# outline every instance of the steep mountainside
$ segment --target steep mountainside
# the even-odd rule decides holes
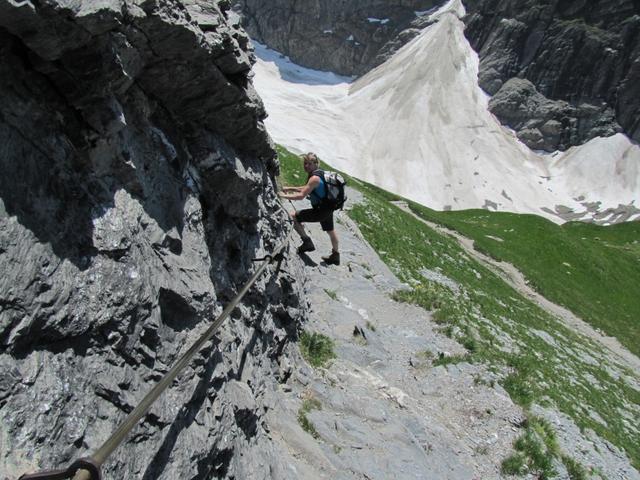
[[[307,356],[326,366],[317,370],[298,368],[272,415],[278,417],[271,434],[293,454],[300,478],[363,479],[477,479],[520,478],[577,479],[598,478],[640,480],[639,461],[640,367],[634,322],[640,302],[626,286],[640,278],[637,221],[606,228],[577,222],[559,227],[536,216],[470,210],[462,212],[435,212],[347,175],[349,201],[337,224],[344,261],[340,267],[327,269],[315,263],[330,243],[318,225],[309,225],[319,251],[306,255],[312,308],[305,330],[329,337],[307,342]],[[580,302],[594,306],[616,325],[596,322],[587,305],[578,307],[601,332],[539,294],[545,292],[560,300],[562,289],[569,295],[572,310]],[[283,174],[291,183],[299,174],[299,159],[278,147]],[[297,410],[304,428],[318,440],[295,430],[284,420]],[[329,361],[327,343],[333,344],[335,358]],[[619,286],[610,285],[614,276],[620,276]],[[629,347],[628,352],[610,334]],[[583,293],[577,299],[570,291]]]
[[[0,273],[0,461],[3,478],[16,478],[25,472],[62,466],[95,450],[231,299],[256,267],[252,259],[270,252],[282,241],[287,217],[274,195],[275,151],[263,125],[264,109],[250,82],[251,54],[247,51],[248,37],[230,24],[214,2],[158,0],[141,1],[19,2],[4,0],[0,2]],[[269,268],[218,336],[172,386],[128,440],[105,465],[107,478],[262,478],[281,463],[267,439],[262,419],[268,408],[269,393],[289,372],[288,348],[306,308],[294,277],[298,264],[284,264],[286,270]]]
[[[640,141],[640,2],[635,0],[599,1],[571,0],[564,1],[550,0],[539,1],[521,0],[464,0],[468,15],[466,19],[466,35],[480,57],[479,83],[482,88],[494,96],[490,108],[503,122],[517,130],[519,138],[532,148],[551,150],[569,148],[596,136],[608,136],[621,129],[636,141]]]
[[[236,4],[243,19],[243,24],[252,38],[290,57],[296,63],[312,68],[331,71],[345,75],[361,75],[382,63],[395,51],[417,35],[428,22],[426,11],[443,4],[445,0],[353,0],[346,2],[342,0],[327,0],[320,2],[313,0],[274,0],[267,2],[260,0],[239,0]]]
[[[634,0],[602,1],[569,0],[560,2],[556,0],[464,0],[467,12],[465,33],[481,60],[479,78],[480,86],[493,97],[489,108],[503,123],[516,130],[520,139],[531,148],[550,151],[563,150],[598,136],[609,136],[622,131],[637,142],[640,138],[640,3]],[[426,10],[446,3],[440,0],[384,2],[377,0],[340,1],[280,0],[269,2],[242,0],[237,4],[247,30],[254,39],[290,57],[294,62],[307,67],[349,75],[363,75],[386,60],[430,23]]]

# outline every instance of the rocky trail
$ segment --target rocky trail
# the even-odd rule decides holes
[[[342,264],[338,267],[326,267],[319,258],[331,249],[329,241],[316,225],[311,225],[310,231],[318,249],[306,257],[311,316],[307,329],[329,336],[335,343],[336,359],[325,369],[300,368],[281,392],[269,419],[273,437],[291,456],[291,473],[301,478],[370,479],[397,478],[424,478],[477,479],[498,477],[500,462],[509,452],[524,417],[520,408],[512,403],[507,393],[497,384],[490,388],[492,376],[483,366],[464,363],[432,368],[431,355],[464,353],[463,347],[437,331],[429,313],[418,307],[393,301],[390,292],[403,286],[362,238],[355,224],[344,214],[340,214],[337,226],[341,242]],[[315,399],[318,407],[306,415],[317,431],[318,439],[303,431],[295,420],[302,401]]]
[[[437,356],[463,354],[465,348],[439,332],[428,311],[412,305],[395,302],[390,295],[395,289],[408,287],[399,281],[364,240],[357,227],[346,214],[340,212],[336,226],[341,243],[342,263],[339,267],[325,265],[319,258],[330,251],[329,240],[317,225],[311,224],[308,229],[318,249],[304,256],[311,313],[306,331],[323,333],[334,341],[336,357],[327,367],[314,369],[301,360],[292,369],[291,378],[275,392],[267,418],[269,434],[283,456],[282,471],[276,472],[279,478],[384,479],[481,479],[504,478],[499,471],[502,460],[512,453],[514,440],[521,435],[525,414],[498,383],[498,376],[481,364],[460,363],[433,367],[432,362]],[[625,471],[611,478],[638,478],[617,449],[596,437],[585,438],[570,420],[558,412],[546,411],[544,415],[554,419],[562,442],[582,451],[589,462],[602,466],[604,472]],[[306,417],[313,429],[305,431],[301,426],[300,416]],[[558,465],[559,478],[569,478],[563,467]],[[306,404],[308,413],[300,412]],[[357,192],[350,192],[351,200]]]

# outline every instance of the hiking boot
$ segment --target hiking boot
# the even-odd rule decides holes
[[[340,256],[339,252],[335,251],[332,251],[332,252],[329,256],[325,257],[321,257],[324,262],[328,265],[340,265]]]
[[[306,252],[310,252],[315,250],[315,247],[310,237],[306,237],[302,239],[302,243],[298,248],[297,252],[300,254]]]

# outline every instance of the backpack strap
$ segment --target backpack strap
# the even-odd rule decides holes
[[[319,177],[321,184],[320,182],[319,186],[322,185],[322,189],[324,193],[324,194],[321,198],[318,194],[316,196],[321,199],[325,197],[326,197],[327,193],[326,188],[327,188],[325,178],[325,174],[324,170],[320,169],[315,169],[310,175],[311,178],[311,176],[315,176]]]

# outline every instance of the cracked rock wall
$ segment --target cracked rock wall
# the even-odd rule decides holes
[[[278,168],[273,145],[263,126],[264,109],[249,80],[253,57],[247,36],[216,2],[163,0],[127,1],[0,0],[0,313],[0,458],[3,474],[11,478],[42,468],[58,468],[97,449],[182,352],[203,332],[256,268],[251,259],[268,253],[284,239],[287,217],[275,197],[273,177]],[[300,264],[286,262],[269,268],[213,341],[196,358],[105,465],[105,478],[269,478],[281,466],[269,442],[263,419],[270,391],[290,374],[289,352],[305,310],[295,278]]]
[[[622,131],[635,141],[640,139],[640,2],[634,0],[598,1],[572,0],[561,1],[555,0],[532,1],[528,0],[463,0],[467,11],[465,34],[480,57],[479,85],[493,97],[490,109],[505,124],[516,130],[519,138],[531,148],[552,151],[582,144],[597,136],[609,136]]]
[[[446,2],[442,0],[326,0],[322,1],[310,0],[238,0],[234,6],[243,18],[243,24],[253,38],[288,56],[298,64],[315,69],[326,70],[345,75],[362,75],[379,65],[418,34],[428,23],[426,12]]]

